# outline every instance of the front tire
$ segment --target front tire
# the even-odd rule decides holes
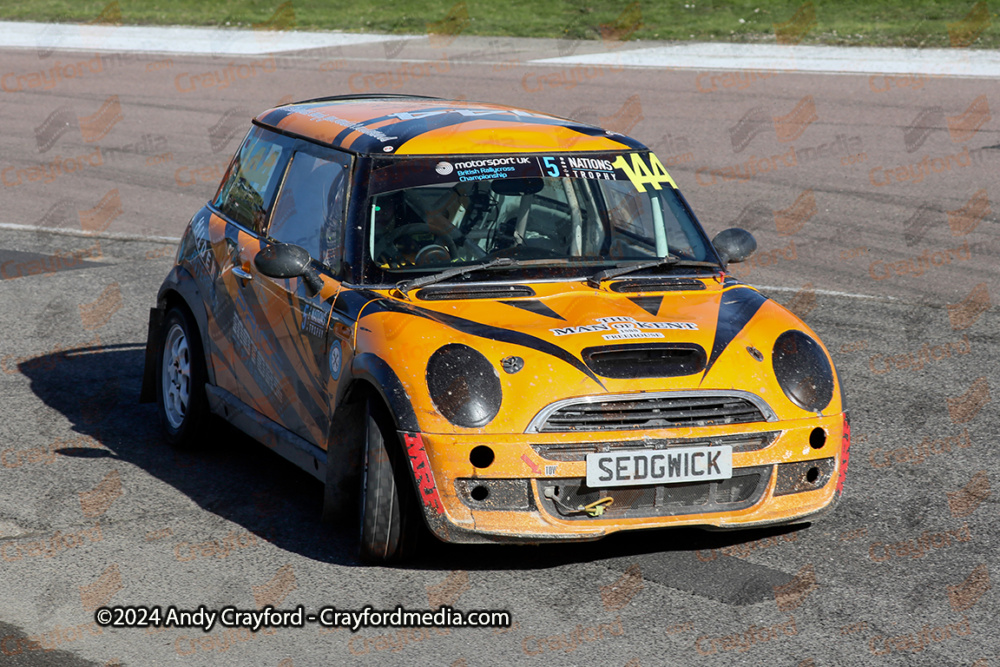
[[[376,399],[369,399],[367,415],[366,444],[361,474],[360,497],[360,557],[363,561],[377,563],[399,562],[409,558],[416,549],[422,521],[414,494],[409,465],[398,442],[399,438],[392,426],[392,420]]]
[[[165,315],[158,350],[156,366],[156,383],[158,411],[165,438],[173,446],[181,448],[194,448],[203,436],[206,419],[209,414],[205,389],[206,376],[205,361],[197,329],[188,313],[179,307],[173,307]]]

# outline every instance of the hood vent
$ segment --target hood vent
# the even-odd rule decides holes
[[[530,297],[535,295],[534,290],[524,285],[451,285],[443,286],[428,287],[420,290],[416,295],[418,299],[431,301],[444,300],[479,299],[498,299],[520,297]]]
[[[614,292],[623,293],[669,291],[696,291],[705,289],[705,284],[699,280],[689,279],[645,279],[641,280],[624,280],[612,283],[609,288]]]
[[[637,343],[628,345],[601,346],[586,348],[582,351],[583,362],[597,375],[608,378],[622,379],[676,377],[696,374],[704,370],[706,363],[706,352],[700,345],[685,343]]]

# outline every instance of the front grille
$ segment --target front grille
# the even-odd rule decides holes
[[[416,294],[417,298],[423,300],[433,300],[494,299],[535,296],[534,290],[528,286],[522,285],[460,285],[458,286],[443,286],[429,287],[419,290]]]
[[[538,432],[567,432],[647,429],[710,426],[762,422],[767,420],[759,407],[745,397],[732,395],[678,395],[661,394],[644,398],[588,399],[570,403],[552,411],[539,426],[533,423]]]
[[[606,442],[531,444],[534,450],[541,458],[557,461],[584,461],[587,454],[625,451],[632,450],[658,450],[676,447],[703,447],[727,445],[731,446],[733,453],[742,453],[761,450],[769,446],[781,434],[780,430],[767,432],[698,438],[647,439],[641,440]]]
[[[587,487],[583,478],[555,480],[537,480],[539,497],[544,509],[551,514],[560,518],[578,520],[644,518],[735,511],[748,508],[759,502],[768,486],[773,467],[772,465],[733,469],[733,478],[727,480],[634,487],[616,487],[604,489],[594,489]],[[575,509],[606,497],[613,497],[613,502],[600,517],[592,517]]]

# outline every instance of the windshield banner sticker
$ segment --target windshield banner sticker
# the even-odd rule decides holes
[[[663,334],[656,330],[698,330],[697,324],[693,322],[641,322],[627,316],[612,316],[610,317],[597,318],[597,324],[584,325],[549,329],[555,336],[559,336],[606,331],[615,332],[601,336],[605,340],[614,340],[647,338],[664,338]]]
[[[652,153],[645,153],[530,156],[509,156],[471,157],[459,160],[448,160],[421,158],[379,160],[372,173],[371,191],[377,193],[401,188],[461,182],[489,181],[511,178],[565,178],[630,182],[640,192],[646,192],[651,185],[653,190],[662,190],[664,184],[676,188],[675,184],[660,160]]]
[[[460,182],[464,182],[491,179],[507,178],[509,173],[515,172],[515,165],[526,165],[530,163],[530,158],[524,157],[503,158],[471,160],[454,164]],[[449,163],[441,162],[438,167]],[[441,173],[440,169],[436,170]]]

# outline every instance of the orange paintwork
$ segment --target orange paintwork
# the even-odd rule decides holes
[[[779,304],[769,300],[725,349],[702,382],[702,374],[668,378],[619,379],[601,378],[604,389],[577,369],[554,357],[525,347],[469,335],[427,319],[396,312],[361,313],[357,349],[378,350],[400,378],[414,408],[448,523],[496,539],[557,539],[592,538],[625,529],[689,525],[735,526],[780,522],[811,514],[827,506],[834,499],[839,471],[844,420],[838,379],[831,402],[820,417],[795,405],[784,395],[771,370],[770,356],[777,336],[790,329],[798,329],[818,340],[814,332]],[[615,442],[673,438],[689,439],[778,431],[782,434],[764,450],[733,453],[733,468],[834,458],[838,464],[829,482],[820,490],[772,497],[777,475],[772,475],[768,489],[758,504],[745,510],[647,518],[570,520],[544,512],[536,484],[532,485],[536,510],[518,512],[469,509],[456,495],[455,480],[462,478],[499,479],[562,479],[586,477],[586,462],[545,460],[530,446],[554,443]],[[404,301],[384,291],[384,296],[425,309],[526,333],[558,345],[579,359],[582,348],[606,343],[599,332],[555,336],[551,329],[594,323],[597,317],[626,316],[639,321],[696,322],[699,330],[663,330],[664,337],[656,342],[690,342],[711,351],[719,304],[728,289],[709,277],[702,291],[619,294],[604,288],[596,290],[581,282],[530,283],[538,300],[567,319],[563,323],[488,299],[449,301]],[[544,407],[556,401],[574,397],[701,389],[738,389],[758,394],[776,412],[779,421],[670,429],[553,433],[525,433],[530,421]],[[428,395],[425,373],[430,355],[445,343],[462,343],[475,348],[499,369],[501,359],[515,354],[525,359],[524,369],[516,374],[499,373],[504,400],[496,417],[483,428],[465,428],[452,424],[437,411]],[[470,464],[470,451],[479,444],[492,447],[497,459],[486,469]],[[657,316],[650,315],[627,297],[663,295]],[[808,437],[816,426],[827,430],[826,444],[820,449],[811,448]],[[746,349],[749,344],[764,352],[764,362],[755,361]],[[438,530],[441,538],[458,541],[463,539]],[[540,474],[546,465],[556,467],[550,474]]]

